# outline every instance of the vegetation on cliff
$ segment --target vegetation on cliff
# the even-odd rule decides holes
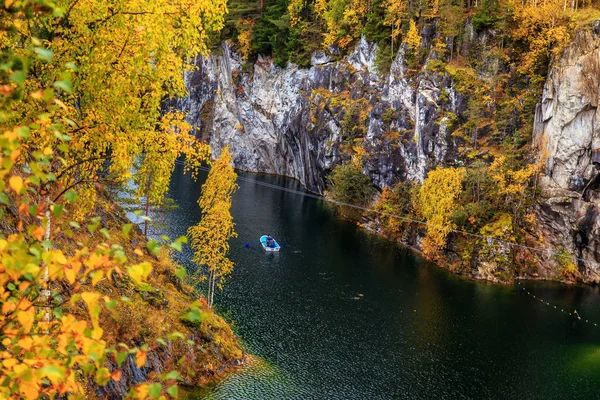
[[[177,381],[194,384],[243,356],[230,328],[181,280],[186,271],[169,260],[169,251],[180,248],[185,239],[149,241],[126,220],[108,194],[107,188],[114,190],[133,180],[138,196],[159,205],[167,189],[176,157],[185,156],[189,171],[208,159],[209,148],[191,136],[181,113],[161,114],[160,105],[165,96],[184,95],[183,72],[191,67],[186,60],[206,51],[205,41],[209,31],[221,28],[226,10],[225,1],[104,1],[86,0],[52,2],[47,1],[5,1],[0,8],[0,162],[0,324],[1,398],[114,397],[132,396],[139,398],[177,397]]]
[[[543,239],[536,229],[535,206],[541,197],[538,182],[546,156],[538,147],[533,147],[533,126],[535,110],[552,57],[556,57],[578,30],[590,24],[600,17],[596,2],[486,0],[480,1],[458,1],[434,0],[421,2],[407,1],[320,0],[308,1],[288,0],[254,1],[234,0],[230,3],[232,12],[225,21],[226,29],[213,40],[234,39],[250,65],[261,54],[273,57],[275,63],[284,67],[289,61],[307,67],[314,50],[323,50],[329,60],[340,60],[343,54],[350,51],[362,36],[378,45],[377,67],[383,80],[397,56],[405,70],[401,74],[413,87],[418,104],[422,76],[452,84],[442,89],[435,105],[440,114],[436,123],[450,131],[453,151],[451,156],[427,166],[429,171],[439,167],[447,173],[457,168],[464,169],[452,212],[439,210],[443,201],[433,202],[438,209],[428,213],[429,204],[414,189],[409,200],[398,197],[398,192],[408,195],[406,182],[397,182],[397,188],[386,188],[375,208],[406,211],[408,215],[435,224],[442,221],[445,229],[489,236],[506,242],[538,247]],[[423,250],[434,259],[443,253],[448,264],[458,271],[472,271],[483,259],[496,266],[489,279],[507,280],[517,275],[535,275],[536,254],[454,234],[435,234],[428,228]],[[369,94],[343,88],[317,88],[311,92],[311,121],[316,124],[322,109],[334,115],[346,144],[341,150],[344,162],[349,162],[358,155],[363,159],[363,173],[369,169],[368,159],[378,157],[361,144],[367,133],[367,122],[374,103]],[[351,167],[341,166],[332,171],[330,192],[339,199],[352,195],[356,188],[343,184]],[[392,144],[400,140],[407,142],[411,132],[399,131],[384,123],[394,112],[393,108],[383,111],[384,135]],[[402,236],[415,228],[384,216],[380,229]],[[571,279],[576,277],[571,260],[566,264],[556,261],[556,279]],[[453,113],[447,105],[458,100],[454,94],[458,94],[461,104],[453,106]],[[430,184],[428,180],[415,186]]]

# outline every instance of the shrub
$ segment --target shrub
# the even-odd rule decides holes
[[[335,200],[339,202],[364,207],[369,203],[374,193],[371,181],[369,177],[362,173],[361,168],[355,165],[349,164],[345,165],[339,165],[335,167],[328,179],[329,183],[329,190]],[[351,207],[343,206],[341,208],[343,214],[350,219],[359,219],[362,215],[361,211]]]

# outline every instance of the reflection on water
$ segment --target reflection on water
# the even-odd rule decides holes
[[[200,398],[208,400],[227,398],[243,399],[252,398],[261,394],[266,394],[261,398],[280,399],[298,395],[298,391],[294,383],[292,378],[283,371],[277,369],[264,360],[255,357],[248,360],[247,364],[234,372],[228,373],[216,383],[210,384],[206,387],[198,390],[183,390],[182,399],[195,399]]]
[[[430,399],[549,399],[596,398],[600,392],[600,329],[580,322],[532,299],[512,286],[501,286],[459,278],[424,261],[409,251],[357,228],[354,224],[338,219],[326,204],[321,201],[241,181],[232,209],[239,237],[231,241],[231,256],[237,265],[223,292],[216,296],[217,307],[230,321],[250,352],[265,360],[229,376],[217,385],[189,394],[192,399]],[[600,306],[596,287],[569,287],[547,282],[523,283],[531,291],[566,309],[577,309],[582,316],[600,322]],[[170,237],[181,235],[200,218],[196,202],[201,186],[177,170],[171,192],[180,207],[168,216]],[[265,254],[259,246],[243,247],[244,243],[255,242],[264,233],[270,233],[281,243],[287,244],[279,254]],[[298,189],[296,182],[281,178],[244,174],[257,179]],[[187,247],[181,255],[181,262],[191,268],[191,253]]]

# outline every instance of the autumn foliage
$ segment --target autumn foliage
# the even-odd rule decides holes
[[[220,157],[213,163],[207,179],[202,188],[202,194],[198,202],[202,212],[202,217],[199,223],[189,228],[188,233],[191,238],[191,245],[195,252],[193,259],[199,268],[194,274],[194,278],[198,282],[207,277],[208,281],[207,299],[209,306],[213,305],[215,286],[221,289],[227,276],[231,274],[234,264],[227,256],[229,251],[229,239],[236,236],[233,219],[230,213],[232,195],[237,187],[235,181],[238,175],[233,171],[231,154],[226,146],[222,152]]]
[[[5,1],[0,8],[0,139],[0,215],[3,221],[0,236],[0,340],[2,344],[0,398],[88,398],[90,385],[101,385],[121,379],[120,365],[133,356],[138,367],[145,366],[148,344],[106,341],[103,315],[131,301],[99,289],[108,281],[144,288],[154,268],[147,257],[163,251],[157,242],[130,241],[133,226],[113,215],[97,215],[99,195],[107,185],[118,186],[133,178],[145,195],[158,201],[166,191],[176,157],[185,156],[191,169],[208,158],[208,147],[192,137],[181,113],[161,114],[160,105],[164,97],[185,94],[182,72],[192,67],[186,61],[206,50],[207,32],[220,28],[226,8],[224,1],[121,1],[67,0],[54,3],[43,1]],[[150,382],[136,386],[129,395],[140,398],[177,397],[178,371],[167,371]],[[108,230],[108,221],[112,218],[118,229]],[[170,244],[179,249],[184,238]],[[134,160],[140,161],[138,170],[131,169]],[[180,340],[185,337],[175,335],[170,340]],[[109,370],[110,360],[118,367]]]
[[[457,205],[457,200],[461,191],[465,172],[465,168],[438,168],[430,172],[420,189],[419,196],[419,202],[422,214],[427,223],[426,227],[427,233],[423,241],[422,246],[423,252],[427,255],[434,258],[445,247],[447,235],[455,228],[452,218],[453,213]]]

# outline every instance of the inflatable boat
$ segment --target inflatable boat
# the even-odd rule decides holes
[[[269,243],[267,239],[267,235],[263,235],[260,239],[260,242],[264,250],[268,252],[277,252],[280,250],[280,246],[274,238],[271,238],[271,242]]]

